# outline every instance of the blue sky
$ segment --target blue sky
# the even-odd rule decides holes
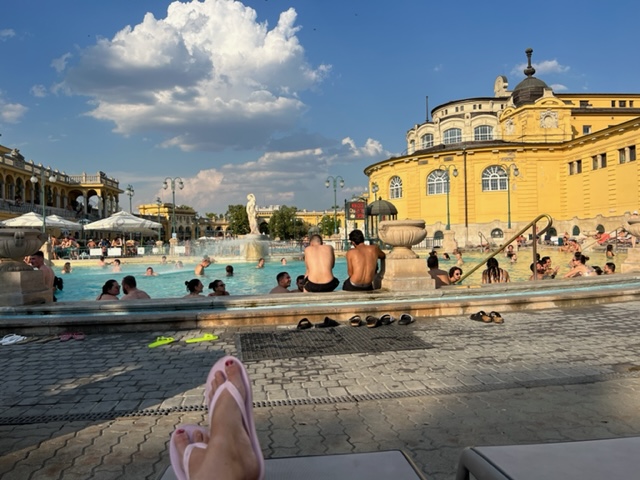
[[[496,75],[507,75],[511,89],[524,77],[525,49],[531,46],[536,75],[559,92],[638,92],[638,65],[635,61],[637,4],[630,1],[612,2],[581,1],[493,4],[482,2],[435,3],[422,0],[314,0],[283,0],[172,2],[165,0],[114,0],[95,2],[76,0],[23,0],[4,4],[0,18],[0,144],[19,149],[26,158],[73,174],[102,171],[119,179],[123,190],[129,182],[135,187],[134,205],[161,198],[171,202],[171,192],[161,188],[164,177],[182,177],[186,188],[176,193],[176,203],[193,205],[199,212],[225,212],[229,204],[245,203],[247,193],[255,193],[259,205],[291,205],[308,209],[331,209],[334,191],[323,186],[328,175],[343,176],[346,186],[338,192],[338,203],[366,189],[365,166],[406,150],[405,132],[425,119],[425,97],[429,96],[429,109],[457,98],[491,96]],[[121,196],[121,207],[128,210],[128,197]]]

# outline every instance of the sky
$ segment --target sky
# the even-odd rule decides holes
[[[463,1],[455,3],[418,0],[244,0],[210,0],[175,2],[164,0],[116,0],[89,2],[82,0],[23,0],[4,3],[0,17],[0,144],[19,149],[26,159],[72,174],[104,172],[118,179],[123,190],[131,183],[135,192],[133,205],[155,202],[156,197],[171,203],[172,191],[161,188],[166,177],[183,179],[184,189],[176,189],[176,204],[193,206],[199,213],[224,213],[230,204],[245,204],[248,192],[255,195],[259,206],[286,205],[311,210],[330,210],[334,204],[333,186],[324,187],[328,176],[345,179],[335,192],[338,205],[367,190],[366,166],[406,151],[406,131],[426,120],[427,111],[452,100],[492,95],[496,76],[507,75],[510,90],[524,78],[525,48],[532,47],[536,76],[559,92],[637,93],[638,87],[636,19],[640,6],[629,0],[605,3],[595,0],[498,4]],[[128,197],[122,194],[119,205],[128,211]]]

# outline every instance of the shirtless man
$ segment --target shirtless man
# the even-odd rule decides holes
[[[38,270],[43,272],[45,286],[54,292],[54,278],[55,276],[53,270],[45,264],[44,255],[42,251],[38,251],[30,256],[29,261],[30,265]]]
[[[427,260],[427,265],[429,269],[428,273],[435,281],[435,288],[439,288],[445,285],[450,285],[450,280],[449,273],[439,268],[439,262],[437,256],[429,256]]]
[[[121,300],[150,299],[151,297],[145,292],[137,288],[137,283],[134,276],[128,275],[123,278],[121,282],[122,289],[125,295],[119,300]]]
[[[206,268],[211,265],[211,261],[209,257],[208,256],[204,256],[202,260],[195,268],[195,274],[198,275],[204,275],[205,273],[205,268]]]
[[[348,277],[343,284],[343,290],[348,291],[370,291],[374,289],[373,282],[377,269],[377,260],[385,258],[385,253],[381,251],[377,245],[364,245],[365,240],[362,231],[356,229],[349,233],[349,239],[354,248],[349,250],[346,254]]]
[[[280,272],[276,278],[278,285],[272,289],[269,293],[274,294],[293,293],[287,288],[291,286],[291,279],[290,275],[286,272]]]
[[[304,252],[306,271],[305,273],[306,279],[304,286],[304,292],[332,292],[339,284],[339,280],[333,276],[332,270],[335,264],[335,256],[333,247],[329,245],[324,245],[320,235],[315,234],[310,237],[310,243]]]

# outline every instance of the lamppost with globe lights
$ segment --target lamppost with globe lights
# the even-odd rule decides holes
[[[134,196],[135,192],[133,186],[130,184],[128,184],[126,189],[125,192],[126,195],[129,196],[130,213],[132,214],[132,197]]]
[[[458,171],[455,165],[440,165],[438,169],[446,173],[446,199],[447,219],[447,223],[445,229],[450,231],[450,224],[451,226],[450,217],[450,175],[449,173],[451,169],[454,169],[452,173],[454,177],[458,177]]]
[[[499,166],[506,172],[507,176],[507,188],[508,210],[508,229],[511,229],[511,211],[510,190],[511,192],[510,184],[511,172],[516,178],[519,174],[519,170],[515,163],[511,163],[513,164],[507,165],[503,164]]]
[[[183,180],[179,177],[172,178],[170,177],[166,177],[163,183],[163,187],[165,190],[170,187],[172,191],[173,204],[172,215],[172,238],[174,235],[176,230],[176,226],[175,209],[176,208],[175,201],[175,195],[176,185],[180,189],[184,188]]]
[[[334,234],[337,234],[337,207],[338,209],[337,200],[337,192],[338,180],[340,188],[344,188],[344,179],[340,176],[328,176],[325,183],[326,188],[329,188],[333,183],[334,197],[334,203],[333,207],[334,211]]]
[[[48,173],[48,180],[52,183],[57,181],[57,176],[49,170],[50,168],[45,169],[44,167],[40,166],[40,180],[34,173],[30,179],[35,188],[36,184],[40,183],[41,190],[40,194],[41,198],[42,218],[43,218],[42,227],[43,234],[46,230],[46,208],[45,189],[45,185],[47,178]]]
[[[160,229],[160,233],[161,233],[162,227],[162,223],[160,219],[160,207],[161,207],[163,203],[159,196],[158,198],[157,196],[155,204],[156,203],[158,209],[157,212],[157,220],[160,225],[161,225]]]

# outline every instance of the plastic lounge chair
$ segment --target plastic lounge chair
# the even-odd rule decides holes
[[[330,478],[356,480],[424,480],[424,478],[412,461],[401,450],[391,450],[378,452],[311,456],[289,457],[269,459],[265,461],[265,480],[286,479],[294,479],[317,480]],[[176,480],[176,476],[170,466],[157,480]]]
[[[601,440],[524,445],[477,447],[469,447],[464,449],[460,457],[456,480],[468,480],[471,474],[476,480],[534,480],[545,479],[582,480],[621,479],[636,478],[640,469],[640,457],[637,453],[640,449],[640,437],[630,437]]]

